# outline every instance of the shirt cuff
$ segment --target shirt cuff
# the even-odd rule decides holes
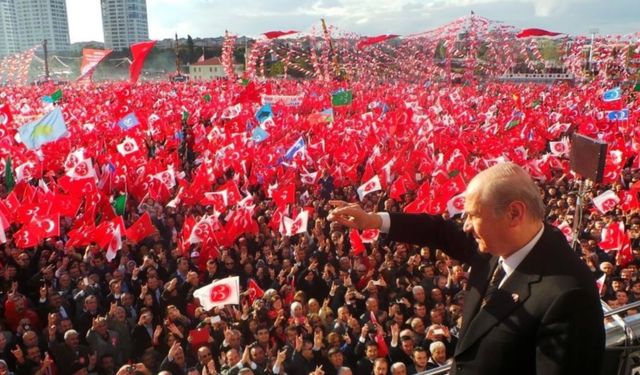
[[[378,212],[377,215],[381,218],[382,222],[381,226],[379,230],[382,233],[389,233],[390,227],[390,217],[389,213],[385,212]]]

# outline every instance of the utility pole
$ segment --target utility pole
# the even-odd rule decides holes
[[[593,55],[594,49],[595,35],[599,30],[596,28],[592,28],[594,29],[590,29],[591,35],[591,40],[589,52],[588,67],[589,72],[593,71]]]
[[[48,81],[50,77],[48,61],[48,56],[47,39],[44,39],[43,42],[44,57],[45,75],[45,80]]]

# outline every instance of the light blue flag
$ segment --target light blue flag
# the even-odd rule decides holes
[[[603,101],[608,102],[615,101],[621,99],[621,90],[620,86],[615,88],[611,89],[604,92],[602,98]]]
[[[607,119],[610,121],[625,121],[629,119],[629,110],[627,109],[622,109],[624,110],[616,111],[608,111],[607,114]]]
[[[265,130],[258,126],[259,127],[254,128],[252,132],[252,138],[255,143],[259,143],[265,140],[269,137],[269,133],[265,131]]]
[[[128,114],[124,117],[118,121],[117,125],[125,131],[132,129],[134,127],[138,126],[140,123],[134,112],[133,114],[133,112]]]
[[[37,149],[47,143],[55,141],[63,137],[69,136],[61,109],[58,107],[39,119],[21,126],[18,131],[22,142],[28,149]]]
[[[303,138],[301,136],[287,151],[284,156],[284,160],[289,160],[293,159],[295,155],[299,152],[304,151],[305,147],[305,143]]]
[[[273,116],[273,114],[271,104],[267,103],[268,104],[265,104],[256,112],[255,117],[258,121],[261,124],[269,118]]]

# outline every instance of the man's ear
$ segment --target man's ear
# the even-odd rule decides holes
[[[509,221],[512,226],[518,225],[524,221],[527,210],[526,206],[523,202],[519,201],[513,201],[508,205],[507,212],[507,217]]]

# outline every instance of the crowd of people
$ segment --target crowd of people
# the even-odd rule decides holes
[[[350,230],[326,219],[332,208],[328,200],[359,201],[357,187],[371,178],[371,165],[384,180],[383,189],[366,195],[360,202],[367,211],[401,212],[423,200],[429,203],[417,210],[442,213],[447,219],[446,200],[464,190],[464,185],[446,189],[456,181],[468,181],[485,164],[503,155],[535,172],[547,209],[547,222],[572,224],[576,215],[578,180],[567,169],[567,154],[550,156],[548,142],[574,131],[602,136],[623,154],[604,184],[586,189],[583,223],[574,249],[593,272],[594,283],[606,273],[600,295],[612,308],[640,299],[639,258],[640,213],[637,208],[623,210],[621,203],[605,214],[593,209],[591,199],[608,189],[630,192],[640,176],[634,157],[635,142],[619,135],[626,128],[633,139],[635,114],[619,126],[597,117],[597,102],[586,99],[607,87],[602,81],[578,87],[496,84],[461,87],[389,84],[379,88],[354,83],[354,102],[345,109],[336,109],[334,125],[310,120],[330,99],[320,82],[268,82],[257,89],[270,94],[304,92],[305,100],[299,109],[272,106],[276,125],[265,126],[273,138],[257,145],[235,135],[250,131],[258,102],[239,102],[243,113],[221,120],[221,114],[240,98],[254,95],[244,88],[217,82],[198,85],[143,84],[130,89],[113,83],[86,89],[66,87],[62,105],[72,136],[44,146],[39,154],[15,142],[13,133],[1,132],[0,157],[11,155],[15,169],[28,163],[41,166],[17,184],[41,187],[45,178],[53,188],[65,174],[65,158],[82,146],[100,175],[113,174],[113,185],[105,196],[113,198],[128,188],[123,220],[127,228],[147,213],[157,232],[139,241],[124,238],[114,259],[95,241],[86,246],[70,246],[69,233],[79,228],[77,221],[86,221],[87,203],[76,217],[61,217],[59,234],[26,248],[17,246],[13,235],[22,227],[16,222],[4,229],[7,240],[0,253],[0,374],[262,374],[317,375],[414,374],[449,363],[458,339],[469,268],[437,249],[392,242],[383,233],[365,243],[365,252],[354,251]],[[255,206],[251,216],[258,230],[245,230],[226,245],[204,251],[204,242],[183,244],[183,229],[188,218],[215,214],[213,208],[184,194],[205,171],[215,176],[197,191],[201,196],[234,181]],[[269,186],[283,176],[296,183],[292,207],[310,212],[307,231],[287,236],[273,222],[282,220],[282,208],[267,195]],[[192,293],[215,280],[238,274],[242,292],[240,304],[204,310]],[[630,235],[633,259],[599,248],[603,229],[616,220],[622,222]],[[2,98],[24,116],[33,116],[44,89],[10,88]],[[146,177],[162,170],[172,164],[180,181],[171,186],[168,197],[150,196]],[[307,159],[279,160],[289,167],[270,167],[302,133],[305,138]],[[126,137],[137,137],[142,157],[119,157],[114,149]],[[127,133],[111,125],[134,108],[143,124]],[[407,191],[393,192],[390,176],[407,179]],[[311,184],[300,179],[312,169],[319,173]],[[6,202],[10,188],[3,183],[0,196]],[[242,150],[246,164],[233,158]],[[93,212],[94,225],[105,220]],[[189,131],[174,137],[183,124]],[[449,218],[462,224],[459,214]]]
[[[158,232],[136,246],[126,243],[114,261],[107,263],[104,253],[92,245],[82,249],[64,247],[64,240],[48,241],[26,252],[6,244],[2,253],[2,334],[0,338],[0,373],[31,374],[119,374],[130,373],[211,374],[413,374],[446,364],[456,344],[467,279],[467,267],[437,250],[386,241],[383,235],[367,246],[367,252],[354,257],[346,229],[328,221],[328,198],[353,200],[353,187],[335,188],[330,175],[325,175],[306,202],[314,210],[307,233],[287,238],[267,226],[274,207],[255,189],[259,235],[243,235],[233,247],[225,249],[216,259],[206,260],[206,269],[200,270],[197,247],[185,255],[177,251],[176,240],[186,213],[149,202],[146,206],[130,206],[126,215],[130,221],[148,209]],[[608,254],[598,248],[601,229],[612,220],[623,220],[632,233],[634,257],[638,258],[639,213],[616,211],[609,215],[589,214],[576,251],[592,269],[595,281],[604,272],[607,276],[601,295],[612,308],[640,298],[637,261],[621,263],[614,252]],[[239,275],[244,288],[252,278],[265,293],[258,299],[244,292],[241,304],[205,311],[192,296],[194,289],[230,275]],[[558,173],[557,178],[540,185],[547,207],[548,221],[571,220],[576,210],[575,182]],[[396,202],[383,192],[366,197],[365,205],[375,210],[401,211],[411,198]],[[628,186],[640,179],[640,171],[626,169],[622,183]],[[595,188],[587,194],[597,195]]]

